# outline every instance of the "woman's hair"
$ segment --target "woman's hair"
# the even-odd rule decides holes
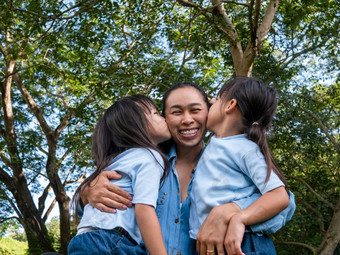
[[[271,125],[271,123],[277,108],[276,90],[257,79],[248,77],[237,77],[225,83],[219,92],[218,95],[222,101],[222,104],[232,99],[236,99],[238,108],[242,115],[243,132],[247,134],[247,138],[258,145],[265,158],[267,165],[267,175],[265,183],[268,181],[272,169],[287,187],[287,183],[283,175],[271,154],[267,141],[266,135],[266,131]]]
[[[156,104],[148,97],[141,95],[131,95],[123,98],[117,101],[110,106],[99,119],[95,127],[92,138],[92,149],[91,151],[92,157],[96,166],[96,170],[88,177],[84,181],[77,189],[74,196],[75,202],[75,213],[77,216],[77,208],[82,192],[100,173],[104,169],[111,164],[112,161],[116,156],[125,151],[132,148],[143,148],[152,149],[160,153],[164,162],[164,172],[160,182],[163,182],[169,171],[169,163],[167,159],[157,146],[151,142],[149,132],[149,122],[146,115],[151,113],[152,108],[157,108]],[[150,152],[156,160],[155,156]]]
[[[208,109],[209,109],[210,105],[208,97],[206,93],[203,88],[199,85],[195,83],[187,82],[182,82],[171,86],[164,94],[162,100],[162,113],[163,117],[167,117],[165,115],[165,110],[168,98],[171,93],[176,90],[182,88],[190,87],[194,88],[202,95],[203,99],[206,104]],[[174,142],[172,138],[171,139],[160,144],[159,145],[159,146],[164,153],[168,153]]]

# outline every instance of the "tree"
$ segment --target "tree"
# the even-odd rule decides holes
[[[340,217],[339,168],[339,130],[340,126],[339,119],[340,104],[339,83],[332,84],[328,86],[316,84],[309,88],[304,86],[296,87],[293,93],[287,91],[281,100],[281,109],[276,128],[273,146],[284,170],[289,176],[291,187],[295,192],[298,207],[292,222],[286,231],[277,237],[278,243],[294,245],[309,249],[314,254],[333,254],[340,241]],[[291,250],[288,246],[284,246],[288,255],[299,248],[295,247]],[[306,254],[303,248],[298,254]]]
[[[80,181],[93,166],[90,160],[90,140],[93,126],[100,113],[114,100],[128,94],[142,93],[158,99],[170,84],[185,80],[198,82],[212,94],[224,81],[234,74],[258,76],[279,89],[281,94],[294,97],[289,87],[306,69],[301,60],[305,57],[322,59],[326,64],[324,70],[336,72],[337,60],[338,9],[335,1],[282,1],[278,6],[278,1],[185,1],[145,1],[141,0],[117,1],[104,0],[64,1],[39,1],[6,0],[0,3],[1,20],[0,25],[1,100],[0,105],[0,193],[1,219],[5,220],[14,215],[23,226],[27,235],[30,252],[38,254],[54,249],[45,223],[54,205],[58,205],[60,217],[60,252],[65,253],[70,236],[69,198],[66,192],[73,189],[73,183]],[[46,204],[49,195],[55,197],[51,204]],[[290,169],[294,164],[288,160],[285,168]],[[313,179],[306,178],[306,182],[312,185]],[[305,236],[309,243],[311,237]]]
[[[63,234],[61,238],[61,252],[66,254],[66,248],[70,239],[69,200],[65,187],[68,181],[67,177],[72,171],[72,167],[63,170],[65,162],[70,160],[70,146],[73,135],[80,135],[85,131],[76,127],[76,123],[70,122],[86,110],[87,105],[92,99],[91,92],[83,93],[86,95],[78,96],[78,102],[71,102],[73,94],[86,91],[84,87],[76,88],[83,78],[77,78],[72,68],[77,62],[68,62],[71,58],[79,59],[85,52],[89,57],[91,52],[82,51],[70,52],[68,47],[70,43],[68,31],[71,26],[68,17],[63,16],[75,10],[74,16],[93,6],[94,2],[78,5],[68,8],[63,4],[60,11],[58,3],[51,1],[46,9],[42,10],[39,2],[13,1],[0,4],[3,20],[1,26],[1,61],[2,65],[1,94],[1,126],[0,130],[2,149],[0,154],[1,158],[0,172],[1,182],[7,187],[1,191],[25,230],[31,253],[39,254],[44,251],[54,251],[45,224],[47,216],[57,200],[61,221],[60,228]],[[56,198],[44,214],[46,198],[51,188]],[[33,199],[33,194],[40,192],[40,197],[37,206]],[[66,128],[72,129],[74,134],[70,133]],[[78,152],[78,157],[84,153]],[[67,38],[60,37],[60,33]],[[76,145],[73,149],[78,150]]]

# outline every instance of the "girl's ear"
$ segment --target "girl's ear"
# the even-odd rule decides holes
[[[232,99],[228,101],[225,107],[225,111],[226,113],[230,113],[234,111],[236,108],[237,104],[237,100],[236,99]]]

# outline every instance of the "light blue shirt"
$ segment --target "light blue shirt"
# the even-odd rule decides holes
[[[197,165],[197,170],[192,184],[190,219],[190,236],[195,239],[201,225],[214,207],[227,203],[234,202],[244,209],[254,202],[260,195],[284,185],[277,175],[272,170],[268,183],[264,183],[267,175],[267,166],[264,157],[256,143],[247,139],[245,134],[221,138],[212,137],[200,159]],[[287,212],[283,213],[283,218],[277,218],[269,224],[265,224],[261,227],[272,227],[272,229],[261,229],[260,223],[253,227],[257,230],[262,230],[267,233],[275,231],[282,226],[282,221],[285,221],[287,216],[291,217],[295,209],[295,204],[293,199],[289,216]],[[273,225],[278,220],[276,228]]]
[[[163,238],[168,254],[194,255],[196,250],[196,245],[195,240],[191,239],[189,235],[190,194],[191,194],[192,181],[189,183],[188,196],[181,204],[180,199],[180,189],[177,172],[175,168],[175,163],[177,159],[177,154],[174,146],[173,146],[167,156],[170,162],[170,172],[160,189],[157,201],[156,211],[160,224]],[[259,232],[262,231],[266,233],[272,233],[274,229],[279,229],[285,222],[291,218],[292,212],[294,212],[295,206],[293,194],[291,192],[290,211],[288,208],[269,220],[249,227],[255,232]],[[246,208],[258,199],[259,195],[255,194],[252,196],[238,201],[239,205],[242,209]],[[82,217],[82,209],[79,205],[79,217]]]
[[[111,182],[120,187],[132,195],[133,197],[132,204],[144,204],[156,207],[156,202],[158,195],[160,180],[163,173],[163,167],[164,163],[159,153],[151,149],[137,148],[133,149],[130,149],[118,155],[113,161],[105,170],[114,170],[121,174],[122,178],[118,180],[111,180]],[[113,229],[116,227],[123,227],[137,243],[140,243],[142,239],[140,231],[137,224],[134,210],[134,206],[125,210],[119,210],[114,214],[102,212],[95,208],[89,204],[87,204],[84,209],[84,213],[79,225],[78,226],[78,232],[85,228]]]

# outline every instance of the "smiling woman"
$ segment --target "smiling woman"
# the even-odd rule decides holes
[[[204,99],[197,89],[193,87],[183,87],[172,91],[170,95],[167,97],[167,101],[165,109],[165,116],[171,135],[177,146],[192,147],[199,144],[202,145],[202,139],[206,132],[205,124],[208,116],[208,108]]]
[[[156,212],[160,224],[165,246],[168,254],[173,254],[192,255],[196,253],[196,245],[195,240],[190,238],[189,233],[189,216],[191,208],[190,192],[192,192],[192,181],[195,177],[196,173],[196,165],[200,158],[204,147],[203,138],[206,132],[206,123],[208,116],[209,102],[205,93],[201,87],[193,83],[181,83],[170,87],[163,97],[163,113],[170,132],[173,139],[167,154],[170,164],[170,172],[161,187],[157,201]],[[112,208],[123,209],[129,206],[129,194],[121,190],[115,185],[108,183],[108,178],[117,179],[117,173],[114,171],[108,171],[90,185],[96,187],[85,190],[82,200],[105,212],[114,212]],[[237,206],[229,203],[215,208],[212,210],[207,218],[207,222],[202,225],[202,232],[197,238],[201,248],[211,252],[216,247],[223,251],[224,237],[227,230],[227,223],[232,215],[241,209]],[[268,230],[268,222],[257,224],[257,231]],[[243,205],[251,205],[259,196],[246,198]],[[286,219],[283,214],[277,224],[278,226]]]

